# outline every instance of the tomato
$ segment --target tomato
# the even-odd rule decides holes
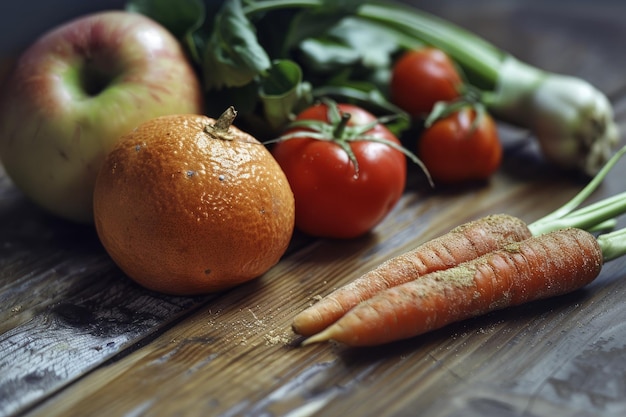
[[[435,103],[439,101],[450,101],[459,97],[462,80],[453,62],[443,51],[433,48],[425,48],[406,52],[393,65],[390,87],[391,98],[393,102],[412,116],[417,117],[422,117],[430,113]]]
[[[315,126],[300,126],[290,129],[270,150],[286,174],[295,198],[295,222],[298,229],[312,236],[335,238],[352,238],[365,234],[385,218],[401,197],[406,183],[406,157],[402,151],[393,148],[384,141],[400,145],[398,138],[370,113],[359,107],[349,104],[324,103],[311,106],[297,116],[296,121],[311,121]],[[350,118],[341,122],[329,117],[329,106],[334,106],[342,116]],[[358,171],[345,149],[351,150],[358,165]],[[305,137],[288,137],[295,134]]]
[[[502,154],[502,146],[499,138],[495,121],[487,112],[476,113],[474,109],[468,106],[440,119],[424,130],[418,142],[417,154],[428,170],[435,184],[450,184],[484,180],[488,179],[498,168],[501,162]]]

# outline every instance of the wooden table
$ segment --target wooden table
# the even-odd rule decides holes
[[[320,296],[349,281],[383,261],[474,217],[505,211],[530,222],[564,203],[584,185],[584,180],[551,168],[542,161],[532,140],[520,132],[501,125],[506,147],[504,166],[489,184],[433,193],[416,186],[417,171],[412,171],[405,196],[387,219],[370,236],[350,241],[310,240],[297,235],[285,258],[262,278],[223,293],[200,297],[173,297],[153,293],[136,286],[119,271],[104,252],[92,228],[72,225],[48,216],[27,201],[4,174],[0,172],[0,416],[306,416],[316,414],[334,416],[626,416],[626,258],[608,263],[598,279],[585,289],[566,296],[513,308],[459,323],[424,336],[376,348],[352,349],[331,343],[302,348],[289,328],[292,317]],[[445,2],[422,3],[424,7],[462,24],[537,66],[586,78],[611,96],[621,128],[625,130],[626,8],[612,3],[558,2]],[[593,197],[598,199],[624,190],[625,162],[619,165]]]

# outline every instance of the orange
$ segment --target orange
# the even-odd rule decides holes
[[[264,145],[248,134],[231,125],[235,113],[232,108],[217,120],[199,115],[176,115],[160,117],[146,122],[122,138],[106,158],[97,178],[94,193],[94,216],[96,229],[103,246],[116,264],[131,278],[148,289],[170,294],[187,295],[219,291],[250,280],[263,274],[279,261],[289,244],[294,229],[294,198],[284,173]]]

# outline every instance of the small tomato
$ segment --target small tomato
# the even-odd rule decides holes
[[[488,179],[498,168],[501,162],[502,154],[502,146],[498,136],[497,127],[492,117],[485,111],[477,113],[474,109],[468,106],[452,113],[436,121],[429,127],[424,130],[418,142],[417,152],[419,157],[428,170],[435,184],[450,184],[484,180]]]
[[[354,105],[327,102],[311,106],[298,115],[294,125],[272,146],[271,151],[285,173],[294,193],[296,209],[295,222],[298,229],[312,236],[336,238],[351,238],[363,235],[383,220],[401,197],[406,183],[406,158],[399,141],[392,132],[367,111]]]
[[[437,101],[450,101],[459,97],[462,80],[452,60],[442,50],[428,47],[422,49],[405,52],[396,62],[393,67],[390,86],[391,98],[393,102],[412,116],[420,117],[428,115]]]

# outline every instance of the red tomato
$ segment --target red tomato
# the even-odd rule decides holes
[[[448,184],[485,180],[489,178],[498,168],[501,162],[502,154],[502,147],[494,120],[488,113],[483,112],[477,122],[473,125],[477,113],[470,107],[463,107],[458,111],[438,120],[423,132],[418,143],[418,156],[426,167],[435,183]]]
[[[409,51],[403,54],[393,66],[390,89],[392,101],[412,116],[419,117],[427,115],[432,109],[435,103],[439,101],[452,101],[460,96],[459,88],[463,83],[453,62],[443,51],[433,48],[424,48],[422,49]]]
[[[345,130],[336,137],[332,137],[336,126],[329,126],[328,107],[325,103],[308,107],[298,115],[297,120],[312,120],[325,125],[326,141],[310,137],[285,139],[276,143],[271,150],[287,177],[295,196],[296,227],[307,234],[320,237],[341,238],[351,238],[363,235],[383,220],[401,197],[406,183],[406,157],[402,152],[386,144],[370,140],[348,140],[347,145],[352,149],[358,165],[358,175],[347,153],[338,143],[355,133],[354,129],[363,130],[363,126],[376,121],[376,117],[361,108],[347,104],[337,104],[339,111],[350,116]],[[400,145],[399,140],[382,124],[376,123],[372,128],[356,136],[374,136]],[[305,127],[298,127],[285,134],[309,132],[314,136],[316,129]]]

